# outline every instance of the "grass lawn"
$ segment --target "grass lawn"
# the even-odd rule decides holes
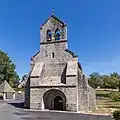
[[[114,93],[119,96],[120,94],[120,92],[116,91],[112,92],[114,91],[108,91],[98,90],[100,91],[96,91],[97,96],[99,93],[100,95],[103,94],[105,95],[108,97],[97,97],[96,100],[96,106],[98,109],[93,112],[98,113],[104,114],[111,113],[115,110],[120,110],[120,100],[119,102],[115,102],[110,96],[107,96],[107,95],[111,95],[109,94]]]

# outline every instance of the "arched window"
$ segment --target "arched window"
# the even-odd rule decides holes
[[[55,40],[60,40],[60,30],[57,28],[55,32]]]
[[[53,40],[52,39],[52,32],[49,30],[47,30],[47,41]]]

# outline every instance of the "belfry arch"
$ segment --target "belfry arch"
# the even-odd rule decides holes
[[[47,91],[46,91],[43,96],[44,108],[44,109],[55,110],[66,110],[66,99],[65,95],[62,91],[55,89],[51,89]]]

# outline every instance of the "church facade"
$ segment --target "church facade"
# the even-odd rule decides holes
[[[41,27],[40,30],[40,51],[31,58],[31,69],[28,80],[27,81],[25,89],[25,101],[24,103],[25,107],[32,109],[47,110],[45,109],[54,110],[74,111],[78,112],[79,111],[88,111],[91,109],[95,109],[96,102],[95,91],[94,89],[89,86],[88,81],[88,80],[82,71],[82,69],[81,65],[78,61],[78,56],[74,53],[68,49],[67,32],[67,25],[53,14],[46,21]]]

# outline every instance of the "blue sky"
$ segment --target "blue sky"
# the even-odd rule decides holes
[[[47,0],[1,0],[0,3],[0,49],[7,53],[16,65],[16,69],[19,75],[21,76],[25,74],[29,71],[29,67],[30,59],[39,49],[40,37],[39,31],[40,27],[51,14],[54,7],[55,11],[55,15],[64,21],[68,24],[68,37],[69,49],[76,53],[79,57],[79,61],[83,68],[84,74],[88,75],[93,72],[98,72],[102,74],[108,74],[112,72],[116,72],[120,73],[120,0],[62,0],[58,1],[54,0],[49,1]]]

